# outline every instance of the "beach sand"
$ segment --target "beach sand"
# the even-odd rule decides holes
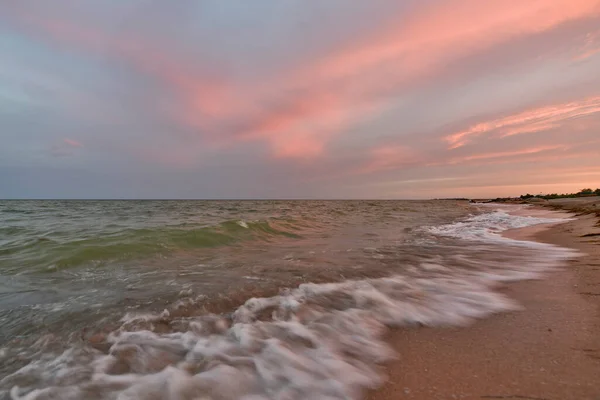
[[[573,221],[553,226],[538,226],[506,232],[507,236],[517,239],[536,240],[576,249],[587,254],[570,262],[564,270],[548,273],[543,280],[516,282],[499,289],[523,305],[524,310],[490,317],[463,328],[421,328],[390,331],[388,339],[399,354],[398,360],[387,365],[389,380],[381,389],[369,393],[368,400],[425,399],[453,399],[600,400],[600,236],[581,236],[600,232],[595,215],[583,215]]]

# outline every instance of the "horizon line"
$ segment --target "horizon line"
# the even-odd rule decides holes
[[[446,197],[442,198],[0,198],[0,201],[416,201],[439,200],[468,200],[473,199],[466,197]],[[477,199],[490,199],[499,197],[477,197]]]

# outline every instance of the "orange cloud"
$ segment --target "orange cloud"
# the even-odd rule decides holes
[[[583,100],[528,110],[514,115],[477,124],[471,127],[466,130],[454,133],[445,137],[445,141],[450,145],[450,149],[454,149],[465,145],[475,137],[483,135],[494,134],[501,137],[511,136],[528,133],[540,132],[556,128],[575,118],[594,114],[600,112],[600,97],[591,97]]]

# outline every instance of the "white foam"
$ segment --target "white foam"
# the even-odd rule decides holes
[[[454,237],[467,240],[494,243],[501,243],[522,246],[535,247],[546,246],[537,242],[515,240],[502,236],[501,233],[510,229],[523,228],[536,225],[545,224],[555,224],[569,222],[570,218],[559,217],[555,218],[549,218],[521,215],[516,215],[510,212],[522,212],[524,207],[515,205],[513,206],[506,205],[493,207],[499,207],[492,212],[480,214],[459,222],[429,228],[429,232],[439,235]]]
[[[244,221],[242,220],[240,220],[236,222],[238,225],[242,227],[247,229],[249,228],[248,224]]]
[[[258,399],[303,399],[310,398],[351,399],[359,398],[363,389],[381,384],[382,380],[375,365],[393,357],[394,353],[380,340],[386,326],[463,324],[491,313],[513,309],[517,306],[509,299],[492,291],[484,279],[441,276],[429,279],[396,276],[385,278],[325,284],[304,284],[286,294],[270,298],[250,299],[236,311],[230,322],[222,322],[219,329],[210,331],[203,326],[212,322],[207,319],[198,319],[184,332],[161,334],[145,331],[116,331],[107,339],[112,345],[108,355],[97,354],[95,360],[86,367],[73,363],[79,368],[86,368],[88,378],[77,385],[58,386],[59,376],[70,375],[76,368],[57,361],[73,357],[72,352],[53,360],[54,369],[47,373],[35,372],[51,388],[34,390],[22,398],[14,388],[11,395],[13,399],[39,400],[52,398],[79,399],[92,388],[99,391],[101,399],[188,399],[204,397],[212,399],[236,399],[251,395]],[[34,366],[29,366],[4,380],[14,379],[20,374],[31,374]],[[257,320],[265,310],[272,310],[273,317],[263,321]],[[120,367],[124,375],[114,376],[114,371]],[[43,366],[41,360],[35,367]]]
[[[505,262],[491,268],[484,265],[477,265],[479,275],[486,279],[506,282],[520,280],[539,278],[543,272],[550,271],[562,265],[564,261],[581,255],[578,251],[546,243],[524,240],[512,239],[501,234],[508,230],[546,224],[560,224],[573,220],[568,214],[556,212],[544,211],[540,212],[527,206],[517,205],[504,205],[490,204],[481,206],[482,209],[493,209],[490,212],[472,216],[462,221],[435,227],[429,227],[428,231],[436,235],[445,236],[461,239],[474,243],[508,246],[515,248],[527,248],[527,253],[516,253],[519,257],[513,261],[510,257],[513,252],[509,249],[505,253]],[[472,264],[481,263],[481,260],[468,260]],[[496,251],[503,248],[495,247]]]

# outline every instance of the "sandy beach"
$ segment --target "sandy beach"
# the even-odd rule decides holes
[[[388,338],[400,356],[398,360],[388,365],[389,381],[380,389],[369,394],[370,400],[399,399],[516,399],[535,400],[600,399],[600,237],[597,217],[593,214],[586,214],[564,224],[539,226],[509,231],[504,234],[514,239],[535,240],[580,250],[584,255],[569,262],[563,270],[548,273],[543,280],[525,281],[510,284],[500,289],[523,306],[523,311],[502,314],[475,322],[472,326],[461,328],[422,328],[391,331]],[[577,204],[571,201],[562,204],[566,211]]]

